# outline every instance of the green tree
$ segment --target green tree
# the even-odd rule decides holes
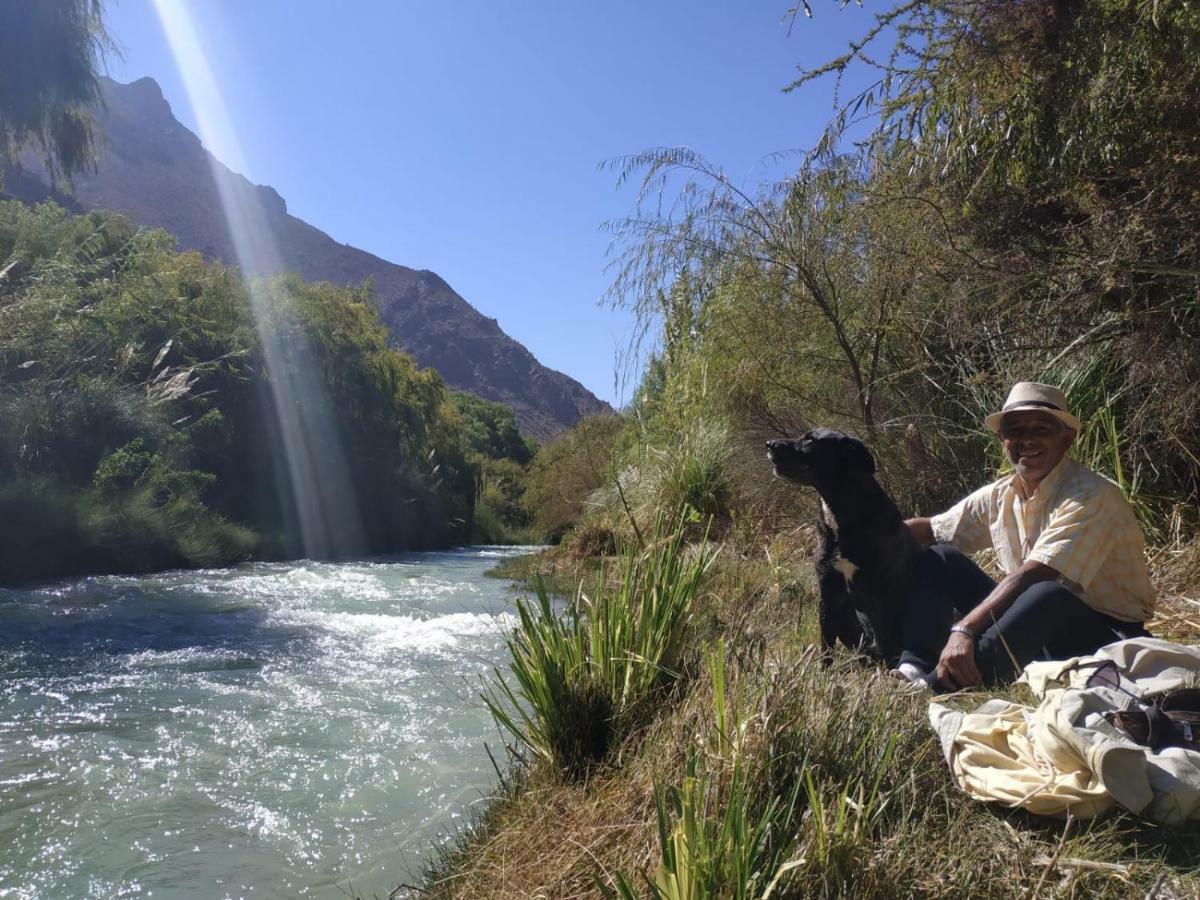
[[[556,542],[582,517],[586,498],[609,480],[614,446],[625,427],[625,419],[611,415],[595,415],[583,419],[564,435],[541,447],[530,467],[524,500],[537,532],[549,541]]]
[[[537,446],[532,440],[521,436],[512,408],[465,392],[454,392],[453,398],[454,403],[462,417],[463,450],[469,455],[495,460],[511,460],[521,466],[527,465],[534,455]]]
[[[885,380],[887,343],[906,278],[902,254],[879,252],[884,241],[862,200],[870,174],[856,156],[840,156],[807,161],[793,177],[753,194],[734,185],[720,169],[686,147],[647,152],[621,162],[621,179],[642,175],[637,210],[614,225],[620,250],[618,277],[611,292],[612,302],[635,311],[645,333],[662,324],[663,360],[669,375],[698,354],[710,362],[727,350],[807,410],[807,414],[851,420],[873,435],[877,426],[880,385]],[[685,178],[677,203],[664,215],[654,197],[679,176]]]
[[[237,271],[188,253],[174,253],[169,234],[139,230],[121,216],[97,213],[74,217],[56,206],[0,203],[0,387],[0,582],[70,574],[226,563],[251,555],[280,556],[297,552],[288,495],[276,488],[288,475],[272,413],[269,376],[249,303],[249,286]],[[475,471],[463,451],[457,416],[440,376],[387,347],[385,331],[367,293],[280,275],[256,285],[265,312],[286,348],[281,366],[313,373],[328,394],[370,551],[385,552],[441,546],[469,539],[476,489]]]

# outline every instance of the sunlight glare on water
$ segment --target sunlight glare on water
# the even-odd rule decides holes
[[[229,570],[86,579],[31,591],[0,592],[0,898],[149,897],[383,897],[399,881],[412,878],[433,842],[464,823],[495,777],[483,743],[498,744],[498,735],[477,697],[484,676],[505,659],[503,636],[514,624],[510,585],[481,574],[510,549],[473,549],[353,563],[262,563]]]

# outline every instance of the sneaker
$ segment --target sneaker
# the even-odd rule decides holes
[[[904,682],[911,684],[915,683],[924,679],[928,673],[922,668],[916,664],[911,662],[901,662],[897,668],[890,670],[888,674],[892,677]]]

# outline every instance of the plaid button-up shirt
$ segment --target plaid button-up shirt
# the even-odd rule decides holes
[[[949,543],[967,554],[993,548],[1004,571],[1008,574],[1030,559],[1056,569],[1062,582],[1095,610],[1125,621],[1142,622],[1150,617],[1156,600],[1145,562],[1144,540],[1131,507],[1115,484],[1066,456],[1040,483],[1033,495],[1026,495],[1024,483],[1014,473],[978,490],[930,521],[936,541]]]

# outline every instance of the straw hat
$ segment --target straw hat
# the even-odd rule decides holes
[[[1005,414],[1020,411],[1039,411],[1049,413],[1075,431],[1079,431],[1081,427],[1080,421],[1068,411],[1065,394],[1058,388],[1043,384],[1031,382],[1019,382],[1012,387],[1003,407],[999,412],[992,413],[985,418],[985,425],[995,433],[999,433],[1001,421]]]

